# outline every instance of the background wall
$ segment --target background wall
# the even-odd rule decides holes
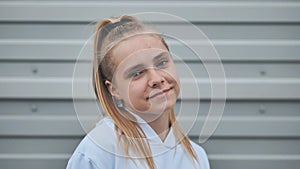
[[[77,120],[72,101],[72,74],[76,59],[82,46],[93,30],[92,21],[125,13],[152,11],[171,13],[187,19],[203,30],[212,41],[219,53],[224,65],[227,78],[227,102],[221,123],[214,134],[203,146],[207,152],[213,169],[230,169],[241,168],[245,169],[262,168],[283,169],[281,168],[295,169],[300,166],[300,44],[300,1],[254,1],[223,1],[219,0],[211,1],[138,1],[120,2],[114,1],[91,1],[67,0],[54,2],[45,0],[35,1],[24,1],[0,1],[0,169],[21,168],[42,169],[61,169],[65,167],[67,160],[85,133],[82,130]],[[210,103],[210,95],[204,90],[208,80],[201,62],[188,58],[186,62],[202,81],[198,82],[203,92],[199,117],[189,136],[196,142],[204,118]],[[173,29],[180,29],[183,23],[157,22]],[[78,98],[89,109],[92,99],[83,96]],[[179,101],[194,105],[198,100],[187,97]],[[217,61],[206,58],[207,63],[213,65]],[[193,40],[192,35],[185,40]],[[186,124],[191,120],[188,115]],[[87,62],[81,59],[81,65]],[[199,43],[194,39],[194,44]]]

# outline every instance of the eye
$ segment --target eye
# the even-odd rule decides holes
[[[157,65],[156,66],[160,68],[160,67],[164,67],[168,62],[169,61],[165,59],[160,61],[159,61]]]
[[[130,73],[128,77],[131,78],[135,78],[139,76],[145,72],[145,70],[140,70],[142,71],[137,71]]]

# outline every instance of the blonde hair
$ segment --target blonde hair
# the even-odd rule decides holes
[[[118,140],[122,145],[127,156],[129,148],[130,148],[141,157],[145,157],[146,163],[150,169],[154,169],[155,165],[150,147],[148,141],[145,140],[146,136],[138,122],[129,119],[120,113],[120,109],[116,106],[110,93],[105,83],[106,80],[112,81],[114,71],[116,67],[113,61],[116,56],[112,56],[111,52],[114,46],[122,40],[132,34],[141,33],[149,29],[134,17],[126,15],[122,15],[122,16],[105,19],[98,23],[96,27],[94,47],[93,82],[96,96],[101,105],[104,112],[114,121],[115,127],[115,132],[118,133]],[[186,136],[176,120],[174,110],[173,108],[169,114],[169,119],[172,126],[174,135],[177,141],[182,145],[184,149],[192,159],[198,161],[197,156],[187,136]],[[169,50],[168,46],[161,35],[157,34],[155,35],[160,38],[162,42],[166,47]]]

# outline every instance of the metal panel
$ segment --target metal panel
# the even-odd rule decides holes
[[[208,38],[213,40],[220,39],[225,39],[229,40],[236,39],[240,40],[247,39],[253,39],[264,40],[268,39],[277,40],[300,39],[300,25],[296,23],[294,24],[286,24],[286,25],[278,23],[270,24],[263,23],[259,24],[243,24],[213,23],[205,23],[197,22],[192,24],[196,25],[195,26],[208,36]],[[71,39],[80,39],[84,40],[88,38],[92,35],[95,28],[95,23],[67,23],[63,22],[59,23],[29,23],[25,22],[23,23],[4,23],[0,24],[0,39],[37,39],[44,40],[48,39],[52,40]],[[158,27],[164,30],[170,29],[180,31],[184,30],[188,28],[184,23],[169,24],[161,23],[152,23],[153,27]],[[197,39],[193,32],[186,30],[184,33],[186,39]]]
[[[297,169],[299,165],[299,155],[297,155],[299,151],[299,140],[283,139],[211,139],[203,145],[207,152],[210,152],[208,156],[211,163],[211,168],[216,168],[229,169],[233,167],[236,168],[249,168],[253,167],[260,168],[275,168],[286,167],[292,169]],[[64,168],[70,155],[73,150],[72,146],[76,146],[80,138],[67,139],[65,138],[50,138],[46,139],[28,138],[15,139],[1,139],[0,142],[1,150],[4,150],[0,157],[1,167],[4,169],[13,167],[16,168],[36,168],[52,169],[53,167],[58,168]],[[46,144],[54,149],[50,150],[43,146]],[[15,149],[9,149],[6,147],[11,147],[16,145]],[[196,142],[197,139],[192,138]]]
[[[93,91],[89,90],[89,87],[87,79],[79,80],[75,83],[82,92],[77,92],[73,97],[72,88],[72,78],[10,78],[0,78],[0,98],[7,99],[25,98],[36,99],[73,99],[94,99],[95,95]],[[300,99],[300,93],[299,87],[300,83],[300,79],[286,78],[281,79],[278,78],[274,79],[226,79],[226,86],[227,91],[226,98],[229,99],[281,99]],[[210,88],[212,84],[224,86],[223,80],[217,79],[181,79],[181,92],[185,94],[178,98],[187,99],[199,99],[199,93],[202,93],[200,99],[211,99],[212,97],[211,93],[213,88]],[[223,92],[214,94],[214,99],[223,99]],[[199,90],[199,92],[194,92]]]
[[[223,117],[219,124],[219,125],[213,136],[230,137],[300,137],[300,117],[241,117],[237,116],[235,117]],[[74,136],[83,135],[85,134],[80,125],[77,118],[72,116],[67,117],[55,116],[0,116],[0,128],[1,126],[0,134],[6,136]],[[183,128],[192,136],[199,136],[200,132],[206,118],[200,115],[198,118],[190,117],[182,117],[178,119]],[[84,119],[92,126],[88,130],[94,126],[95,116],[91,118],[87,117]],[[192,123],[194,127],[190,128]],[[282,126],[279,129],[278,126]]]
[[[227,79],[227,101],[220,124],[211,138],[202,145],[206,150],[213,169],[224,169],[241,168],[245,169],[260,168],[282,169],[280,168],[298,169],[300,165],[300,87],[300,56],[300,2],[296,1],[282,2],[278,0],[256,1],[227,1],[217,0],[213,2],[203,1],[132,1],[128,2],[112,1],[94,1],[84,2],[80,0],[50,1],[0,1],[0,165],[1,169],[19,168],[44,169],[65,168],[67,160],[85,133],[78,122],[72,99],[72,75],[75,62],[83,45],[94,29],[94,20],[124,13],[132,13],[148,11],[156,11],[172,13],[187,19],[192,22],[211,39],[223,63]],[[173,55],[179,56],[184,62],[175,57],[175,61],[182,80],[182,95],[175,106],[176,112],[181,111],[178,116],[183,128],[187,130],[194,123],[188,134],[196,143],[211,104],[211,93],[208,75],[203,64],[212,66],[217,64],[218,60],[210,57],[207,45],[190,31],[185,29],[185,24],[154,17],[150,19],[166,30],[184,31],[185,42],[199,53],[201,60],[190,50],[173,40],[167,39]],[[86,112],[84,120],[94,123],[99,112],[94,109],[96,104],[92,93],[84,92],[75,98]],[[197,78],[197,85],[193,85],[191,76],[187,70],[188,66]],[[80,66],[88,66],[91,60],[79,58]],[[218,95],[212,101],[219,105],[223,102]],[[195,92],[197,86],[200,91],[200,101]],[[195,118],[195,106],[201,104]],[[86,79],[82,79],[82,85],[86,84]],[[181,109],[182,104],[188,108]],[[213,79],[214,83],[221,79]]]
[[[204,1],[175,1],[171,3],[166,1],[152,2],[147,1],[111,2],[66,2],[68,1],[60,2],[36,2],[33,1],[29,2],[0,2],[0,20],[5,21],[69,21],[73,22],[94,21],[96,17],[101,18],[118,15],[125,13],[133,13],[149,11],[159,11],[178,15],[192,21],[199,22],[299,22],[300,11],[299,8],[300,7],[299,2],[227,2],[221,1],[217,3]],[[152,17],[152,21],[162,21],[167,22],[169,21],[158,17]]]
[[[300,44],[298,41],[284,40],[266,40],[262,41],[256,40],[224,40],[222,41],[212,41],[222,61],[289,61],[287,62],[295,61],[299,62]],[[59,39],[51,40],[18,40],[0,40],[0,49],[1,51],[0,60],[29,61],[38,61],[42,60],[47,61],[76,61],[85,41],[83,40],[57,40]],[[179,56],[184,60],[188,60],[192,61],[199,60],[199,57],[186,48],[181,45],[174,43],[170,44],[171,51]],[[201,52],[201,60],[206,61],[216,61],[215,59],[210,57],[210,53],[206,51],[205,46],[202,46],[196,41],[186,43],[192,48]],[[78,58],[81,60],[88,60],[86,59]]]
[[[9,115],[18,117],[19,116],[51,116],[49,115],[58,116],[76,116],[76,113],[74,109],[74,104],[79,104],[84,109],[88,110],[90,111],[85,111],[85,115],[94,115],[95,113],[91,108],[97,104],[95,104],[96,100],[77,100],[73,103],[73,100],[63,100],[53,99],[49,100],[49,99],[44,100],[40,99],[16,99],[10,100],[0,99],[0,116],[4,115],[5,116]],[[227,116],[254,117],[254,116],[261,117],[300,117],[300,107],[299,100],[285,100],[287,101],[279,100],[235,100],[227,100],[224,110],[223,116]],[[210,100],[178,100],[175,106],[176,113],[180,110],[180,107],[186,106],[183,113],[187,116],[192,116],[195,112],[191,111],[196,109],[192,106],[199,105],[198,115],[204,116],[208,113],[210,105],[212,104]],[[213,101],[215,105],[221,105],[222,101]],[[100,113],[97,109],[96,113]]]
[[[289,63],[283,62],[270,63],[268,62],[239,62],[241,63],[224,62],[222,64],[227,78],[262,78],[260,79],[269,78],[300,78],[300,62]],[[41,78],[51,78],[55,77],[60,78],[66,77],[67,78],[72,77],[75,66],[75,62],[64,62],[54,61],[50,62],[42,61],[31,62],[9,61],[2,61],[0,64],[0,77]],[[220,64],[212,62],[206,63],[186,61],[175,61],[176,66],[180,77],[185,78],[194,78],[205,79],[209,78],[207,67],[217,66]],[[76,62],[77,66],[87,71],[92,70],[92,62]]]

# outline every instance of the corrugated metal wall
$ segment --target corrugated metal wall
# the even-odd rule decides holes
[[[219,53],[224,65],[227,78],[227,101],[222,120],[214,135],[202,146],[206,149],[213,169],[229,169],[240,168],[247,169],[260,168],[280,169],[284,168],[295,169],[300,167],[300,1],[220,1],[135,1],[128,2],[106,1],[73,1],[69,0],[53,2],[49,1],[27,1],[0,1],[0,169],[19,168],[42,169],[61,169],[65,167],[68,158],[84,135],[76,117],[72,101],[72,76],[74,64],[82,46],[93,30],[93,26],[88,24],[96,19],[127,13],[132,13],[148,11],[167,12],[187,19],[203,30],[212,41]],[[207,112],[210,102],[210,96],[204,92],[199,113],[199,119],[190,133],[190,137],[196,141],[200,131],[203,113]],[[205,71],[201,62],[192,61],[187,62],[196,75],[204,80],[199,82],[200,87],[205,84]],[[173,24],[167,22],[163,23],[171,29],[181,29],[181,23]],[[197,103],[196,99],[185,98],[181,101],[193,106]],[[92,100],[83,98],[81,102],[85,104],[87,111]],[[209,64],[215,64],[213,59]]]

